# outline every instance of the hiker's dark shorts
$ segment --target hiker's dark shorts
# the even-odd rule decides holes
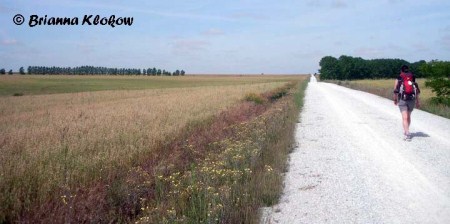
[[[401,112],[406,111],[412,112],[415,106],[415,100],[407,100],[409,101],[400,100],[398,104],[399,108]]]

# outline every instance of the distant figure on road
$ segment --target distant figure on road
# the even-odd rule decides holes
[[[409,67],[406,65],[401,66],[401,72],[395,82],[394,89],[394,104],[399,106],[400,111],[402,115],[403,121],[404,136],[404,140],[409,141],[411,140],[411,135],[409,131],[409,127],[411,122],[411,113],[415,107],[420,108],[419,97],[420,90],[418,85],[415,81],[415,76],[409,71]]]
[[[317,81],[316,77],[314,76],[316,75],[310,75],[310,83],[316,83]]]

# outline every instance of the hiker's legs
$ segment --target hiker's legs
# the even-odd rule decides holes
[[[412,111],[408,111],[408,116],[407,114],[408,122],[408,131],[411,123],[411,115]]]
[[[402,116],[402,119],[404,131],[405,135],[409,134],[409,127],[410,123],[411,119],[410,121],[410,115],[412,113],[406,110],[401,112]]]
[[[406,101],[400,100],[398,104],[399,106],[400,111],[402,115],[402,121],[404,132],[405,135],[409,135],[409,129],[411,121],[411,114],[413,109],[415,105],[415,102],[413,101]]]

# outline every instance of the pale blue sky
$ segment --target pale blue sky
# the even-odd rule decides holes
[[[450,0],[380,0],[376,1],[360,0],[289,0],[267,1],[246,0],[234,1],[226,0],[132,1],[44,0],[36,1],[0,0],[0,68],[17,70],[21,66],[35,65],[58,66],[76,66],[85,65],[140,68],[156,67],[171,70],[184,69],[189,73],[317,73],[320,58],[329,55],[337,57],[343,54],[367,59],[380,58],[399,58],[414,62],[422,59],[428,61],[433,59],[450,60]],[[31,14],[52,17],[77,17],[81,20],[84,15],[90,15],[135,17],[133,25],[113,28],[109,26],[27,26]],[[26,22],[19,27],[12,22],[15,14],[23,14]]]

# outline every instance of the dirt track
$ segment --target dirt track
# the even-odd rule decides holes
[[[370,94],[341,87],[333,84],[318,83],[311,81],[306,92],[305,103],[296,135],[298,146],[290,156],[289,170],[285,178],[285,189],[279,204],[271,208],[265,208],[262,223],[450,223],[450,120],[417,110],[412,113],[411,131],[413,138],[411,142],[405,142],[402,138],[403,133],[400,112],[392,101]]]

